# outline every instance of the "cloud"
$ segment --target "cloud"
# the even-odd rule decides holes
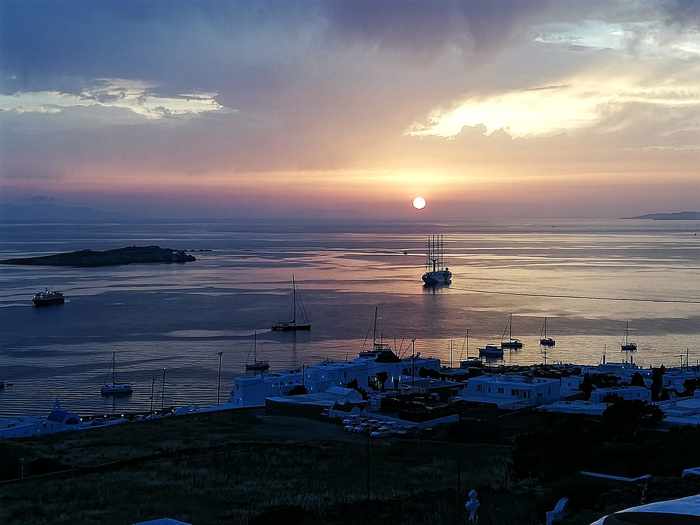
[[[576,77],[560,79],[562,84],[513,90],[482,96],[472,96],[461,100],[446,109],[439,108],[432,111],[425,120],[413,123],[405,133],[419,137],[432,136],[451,138],[459,134],[464,127],[483,127],[485,135],[490,135],[500,129],[514,138],[546,136],[598,126],[600,132],[619,131],[625,126],[619,122],[612,126],[615,114],[624,112],[624,108],[634,105],[655,108],[661,111],[688,110],[700,108],[700,81],[692,78],[667,77],[662,79],[647,79],[648,69],[645,74],[619,70],[619,76],[590,73]],[[692,122],[694,113],[689,115]]]
[[[100,79],[93,85],[85,88],[78,94],[67,93],[58,91],[22,91],[9,95],[0,94],[0,111],[12,111],[18,113],[38,113],[53,114],[60,113],[69,108],[85,107],[89,108],[98,107],[124,109],[146,119],[157,119],[194,116],[210,112],[222,112],[226,110],[216,99],[217,93],[203,93],[183,94],[175,96],[159,96],[153,92],[156,85],[140,81],[117,79]]]

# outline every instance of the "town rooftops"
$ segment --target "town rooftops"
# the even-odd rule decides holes
[[[520,375],[491,374],[487,375],[483,375],[472,378],[468,382],[473,383],[507,384],[510,386],[517,386],[527,388],[533,385],[538,385],[550,383],[559,383],[561,379],[534,377]]]

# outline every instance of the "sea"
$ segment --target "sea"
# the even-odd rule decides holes
[[[371,344],[375,307],[378,312],[376,335],[407,357],[415,340],[415,352],[454,363],[477,354],[481,345],[500,342],[511,314],[513,336],[522,340],[524,348],[505,353],[502,364],[563,363],[589,364],[626,359],[619,349],[629,322],[629,338],[640,346],[633,359],[641,366],[678,365],[685,357],[692,365],[700,360],[700,225],[694,221],[602,220],[548,220],[476,222],[284,225],[214,221],[83,224],[0,224],[0,258],[36,256],[66,251],[152,245],[191,251],[198,260],[184,264],[141,264],[96,268],[72,268],[0,265],[0,380],[7,385],[0,393],[0,416],[48,413],[54,401],[82,415],[146,411],[152,406],[205,405],[227,400],[233,380],[252,359],[255,333],[257,358],[270,361],[273,372],[324,361],[351,359]],[[453,274],[452,286],[429,290],[422,285],[428,234],[444,235],[445,260]],[[291,318],[291,276],[298,284],[298,297],[312,324],[311,332],[287,333],[271,332],[271,324]],[[100,396],[100,386],[111,381],[114,352],[117,380],[133,384],[132,397],[116,400]],[[63,306],[32,308],[31,295],[45,288],[61,289],[68,298]],[[549,334],[557,345],[545,352],[538,344],[545,315]]]

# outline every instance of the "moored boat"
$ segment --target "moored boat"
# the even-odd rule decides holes
[[[302,322],[297,322],[297,293],[294,275],[292,275],[292,317],[291,321],[279,322],[272,325],[272,331],[309,331],[311,328],[311,324],[308,320],[306,312],[302,302],[299,300],[299,307],[302,318]]]
[[[431,235],[427,241],[427,252],[426,267],[427,271],[423,274],[422,279],[426,286],[439,286],[451,284],[452,274],[447,266],[445,266],[444,255],[444,241],[442,235]]]
[[[257,360],[257,329],[254,332],[254,345],[253,349],[254,359],[252,363],[246,363],[245,366],[246,371],[261,372],[267,371],[270,367],[269,361],[263,360]]]
[[[626,352],[636,352],[638,348],[636,343],[629,341],[629,320],[626,324],[625,334],[625,338],[623,343],[621,343],[621,351]]]
[[[512,350],[516,349],[520,349],[524,346],[521,341],[512,337],[512,319],[514,315],[510,314],[508,323],[506,326],[502,335],[501,346],[502,349],[507,349]],[[508,340],[504,340],[506,332],[508,332],[509,336]]]
[[[46,289],[46,290],[38,292],[34,295],[32,301],[34,306],[38,307],[45,306],[64,304],[65,300],[64,294],[58,291]]]
[[[497,345],[493,344],[488,344],[483,347],[479,349],[479,356],[487,358],[502,358],[504,353],[503,348]]]
[[[116,380],[116,352],[113,352],[112,367],[112,383],[105,384],[101,388],[101,395],[107,397],[123,397],[130,396],[133,391],[131,385],[127,383],[118,383]]]
[[[545,317],[541,334],[540,345],[546,347],[551,347],[555,346],[556,342],[553,338],[547,336],[547,317]]]

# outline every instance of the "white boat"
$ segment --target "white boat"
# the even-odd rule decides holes
[[[301,323],[297,321],[297,293],[294,275],[292,275],[292,296],[291,321],[279,322],[272,325],[272,331],[308,331],[312,328],[302,301],[299,301],[299,308],[302,319]]]
[[[117,397],[125,397],[131,395],[133,391],[131,385],[126,383],[118,383],[116,380],[116,352],[113,352],[112,367],[112,383],[103,385],[101,389],[101,395],[106,397],[110,396]]]
[[[521,341],[512,337],[512,320],[513,316],[511,313],[507,324],[502,335],[501,346],[502,349],[507,349],[511,350],[516,349],[520,349],[524,346]],[[508,340],[504,340],[506,332],[508,332],[509,336]]]
[[[555,346],[556,342],[553,338],[547,336],[547,316],[544,319],[543,327],[541,332],[540,345],[547,347],[551,347]]]
[[[502,348],[500,346],[493,344],[488,344],[483,347],[479,349],[479,356],[487,358],[502,358],[504,353]]]
[[[624,343],[621,344],[621,352],[637,352],[637,343],[629,341],[629,321],[627,321],[626,326]]]
[[[439,286],[451,284],[452,274],[447,266],[445,266],[444,257],[444,241],[442,235],[431,235],[427,241],[427,251],[426,268],[428,271],[423,274],[422,279],[426,286]]]
[[[32,301],[34,306],[38,307],[45,306],[55,305],[60,304],[64,304],[65,301],[64,294],[58,291],[46,289],[46,290],[38,292],[34,295]]]
[[[245,367],[246,371],[261,372],[267,371],[270,367],[269,362],[265,360],[257,360],[257,329],[254,332],[254,347],[253,349],[254,359],[252,363],[246,363]]]

